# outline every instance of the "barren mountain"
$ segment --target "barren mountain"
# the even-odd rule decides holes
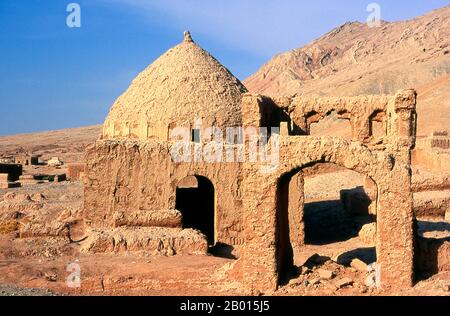
[[[419,91],[419,134],[428,134],[434,129],[444,129],[449,127],[450,99],[449,83],[450,67],[450,5],[412,20],[396,22],[382,22],[380,27],[370,28],[367,24],[358,22],[348,22],[304,47],[277,55],[252,76],[245,80],[246,87],[252,92],[268,95],[292,94],[317,95],[334,95],[391,94],[400,89],[412,87]]]

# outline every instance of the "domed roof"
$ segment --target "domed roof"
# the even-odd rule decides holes
[[[241,125],[241,97],[247,90],[240,81],[236,78],[210,54],[193,42],[189,32],[185,32],[184,41],[168,51],[136,77],[126,92],[118,98],[112,107],[104,125],[103,138],[129,138],[148,139],[154,137],[167,140],[168,129],[176,127],[192,127],[197,120],[202,119],[202,128],[214,126],[221,128],[237,126]]]

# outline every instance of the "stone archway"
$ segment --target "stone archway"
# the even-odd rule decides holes
[[[331,163],[313,163],[283,174],[277,181],[276,201],[277,245],[277,261],[280,283],[287,282],[295,273],[296,269],[290,269],[314,253],[332,257],[334,253],[328,249],[337,243],[340,250],[346,249],[350,253],[354,251],[354,256],[370,265],[376,261],[374,239],[370,237],[370,242],[355,239],[363,226],[370,223],[376,226],[377,186],[371,179],[358,172],[343,168]],[[342,173],[351,178],[350,184],[342,184]],[[349,259],[342,256],[338,262],[346,266],[350,263]],[[321,187],[321,192],[315,191],[311,196],[311,183],[315,183],[314,191]],[[333,177],[338,177],[338,181],[333,181]],[[324,179],[328,185],[323,187]],[[320,183],[317,188],[317,177]]]
[[[340,138],[290,137],[281,141],[280,150],[280,165],[276,172],[269,174],[262,172],[258,164],[244,164],[244,194],[247,198],[244,202],[244,215],[246,246],[244,256],[244,269],[245,283],[249,292],[271,291],[277,288],[282,266],[279,253],[278,241],[287,235],[278,225],[280,220],[277,216],[277,186],[280,178],[313,163],[329,162],[357,172],[372,179],[378,187],[377,210],[377,260],[380,271],[381,285],[387,287],[407,287],[412,285],[413,277],[413,232],[412,195],[410,189],[410,175],[408,166],[401,151],[373,151],[361,143],[348,141]]]

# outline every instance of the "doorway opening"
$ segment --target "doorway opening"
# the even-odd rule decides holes
[[[208,243],[211,246],[215,244],[215,192],[214,187],[211,181],[205,177],[199,176],[190,176],[183,179],[178,185],[176,189],[176,209],[182,213],[183,221],[183,228],[192,228],[200,231],[207,237]]]
[[[343,271],[352,264],[353,259],[357,259],[369,266],[376,262],[376,252],[375,248],[376,234],[376,209],[378,190],[376,183],[371,179],[360,173],[329,163],[315,163],[305,168],[294,170],[280,178],[277,189],[277,260],[279,283],[283,284],[293,278],[297,278],[299,271],[304,271],[306,265],[313,270],[325,266],[337,273]],[[305,263],[314,255],[319,255],[313,264]]]

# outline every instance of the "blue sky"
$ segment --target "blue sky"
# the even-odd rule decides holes
[[[366,6],[373,1],[354,0],[350,1],[328,0],[301,1],[289,0],[229,0],[225,1],[201,0],[57,0],[0,0],[0,135],[4,135],[82,126],[102,123],[112,103],[128,86],[133,78],[149,64],[168,49],[181,41],[183,30],[190,29],[196,42],[209,51],[238,77],[243,80],[277,53],[302,46],[347,21],[367,21]],[[380,0],[382,20],[393,21],[408,19],[449,4],[450,0]],[[66,6],[73,1],[81,6],[81,28],[69,28],[66,24]]]

